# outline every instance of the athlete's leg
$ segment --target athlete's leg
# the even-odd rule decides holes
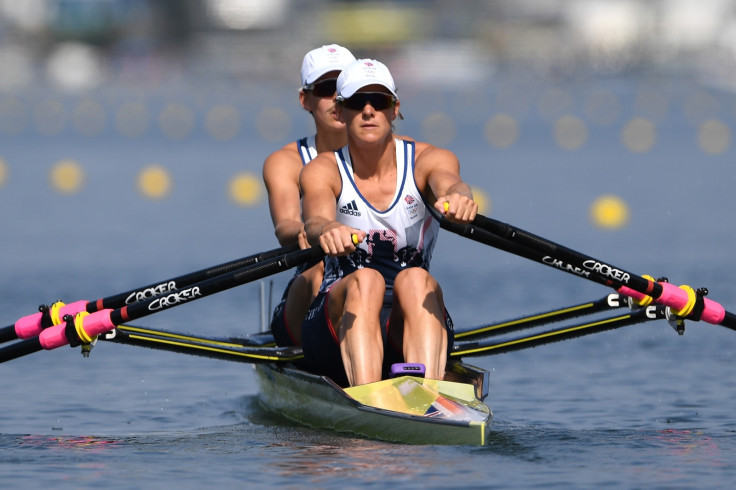
[[[385,283],[381,274],[374,269],[364,268],[356,271],[340,279],[330,291],[329,296],[328,309],[330,320],[336,327],[346,373],[351,386],[368,383],[380,380],[383,355],[383,345],[379,318],[385,290]]]
[[[285,305],[284,318],[291,337],[297,345],[302,345],[302,323],[309,307],[316,296],[322,281],[324,273],[324,265],[321,261],[305,271],[294,279],[291,286],[288,291]]]
[[[423,363],[426,368],[426,378],[443,379],[447,360],[447,345],[448,341],[445,320],[445,311],[442,291],[436,280],[425,269],[413,267],[399,272],[394,282],[393,307],[389,328],[393,341],[400,340],[405,361],[409,363]]]

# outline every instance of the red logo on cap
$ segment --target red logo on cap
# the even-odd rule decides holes
[[[365,65],[368,66],[373,66],[373,64],[369,62],[365,62]]]
[[[336,52],[337,50],[334,48],[328,48],[328,52],[329,51],[332,53]]]

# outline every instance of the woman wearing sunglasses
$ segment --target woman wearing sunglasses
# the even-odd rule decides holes
[[[316,134],[290,143],[270,155],[265,161],[263,167],[263,178],[267,189],[272,220],[279,243],[283,246],[298,243],[301,248],[308,247],[301,215],[301,191],[299,185],[299,174],[303,166],[310,162],[320,152],[343,147],[347,141],[345,124],[337,119],[335,106],[336,80],[341,70],[356,58],[346,48],[333,44],[312,50],[305,55],[301,69],[301,86],[299,92],[299,101],[302,107],[312,115],[316,129]],[[275,308],[270,327],[278,345],[301,345],[301,324],[309,305],[314,298],[322,281],[324,263],[320,261],[297,268],[283,295],[280,304]]]
[[[344,68],[337,80],[337,117],[346,124],[348,144],[335,152],[321,154],[302,170],[300,180],[303,192],[303,211],[309,241],[322,247],[326,254],[324,280],[302,326],[305,358],[310,369],[333,378],[338,383],[356,385],[380,380],[395,361],[425,364],[427,377],[442,379],[453,340],[452,323],[445,309],[441,287],[427,270],[440,226],[427,209],[430,205],[453,221],[467,223],[475,217],[477,210],[469,186],[460,179],[458,158],[451,152],[428,144],[395,138],[391,125],[399,115],[400,104],[392,77],[386,66],[376,60],[358,60]]]

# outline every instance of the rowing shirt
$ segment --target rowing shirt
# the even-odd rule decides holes
[[[360,268],[369,267],[381,272],[386,282],[387,295],[392,294],[394,279],[401,270],[411,267],[421,267],[428,270],[433,249],[438,235],[439,225],[427,209],[422,196],[416,185],[414,173],[415,153],[415,143],[395,138],[397,168],[395,192],[390,206],[385,210],[377,210],[362,195],[354,182],[352,164],[347,146],[336,151],[335,155],[342,182],[342,189],[337,201],[337,221],[366,232],[366,238],[357,247],[356,251],[347,256],[336,257],[328,256],[325,260],[325,275],[320,291],[328,291],[333,284],[342,277]]]
[[[305,165],[315,158],[318,154],[316,147],[316,134],[311,136],[302,138],[296,141],[297,146],[303,165]]]

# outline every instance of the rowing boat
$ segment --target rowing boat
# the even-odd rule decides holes
[[[263,363],[254,365],[261,391],[259,397],[261,406],[268,411],[306,426],[331,430],[384,441],[414,444],[485,445],[491,428],[492,411],[483,401],[488,393],[489,372],[453,359],[448,364],[446,379],[441,381],[412,376],[402,376],[354,387],[342,388],[328,377],[315,375],[299,369],[292,364]]]
[[[259,401],[265,409],[277,415],[311,427],[329,429],[386,441],[419,444],[485,445],[490,430],[492,411],[483,401],[488,396],[489,372],[454,358],[448,361],[445,378],[441,381],[406,375],[354,387],[342,388],[330,378],[309,373],[295,366],[294,362],[302,358],[301,349],[273,347],[271,334],[254,334],[239,338],[208,338],[135,326],[124,325],[99,338],[107,341],[254,364],[260,386]]]
[[[567,324],[555,329],[495,342],[481,339],[586,315],[592,315],[624,307],[626,303],[614,292],[598,300],[492,324],[455,330],[455,337],[464,340],[455,343],[447,368],[444,382],[410,376],[344,389],[330,379],[305,372],[295,366],[304,359],[300,347],[276,347],[271,333],[250,334],[243,337],[208,337],[123,324],[101,337],[102,340],[193,355],[254,364],[260,386],[259,402],[268,411],[307,426],[335,430],[360,436],[398,442],[422,444],[468,444],[481,445],[487,443],[492,415],[491,410],[483,402],[488,394],[488,371],[460,362],[461,358],[513,351],[618,328],[651,320],[668,318],[661,304],[638,309],[632,312],[575,324]],[[678,334],[684,334],[684,322],[670,320]]]

